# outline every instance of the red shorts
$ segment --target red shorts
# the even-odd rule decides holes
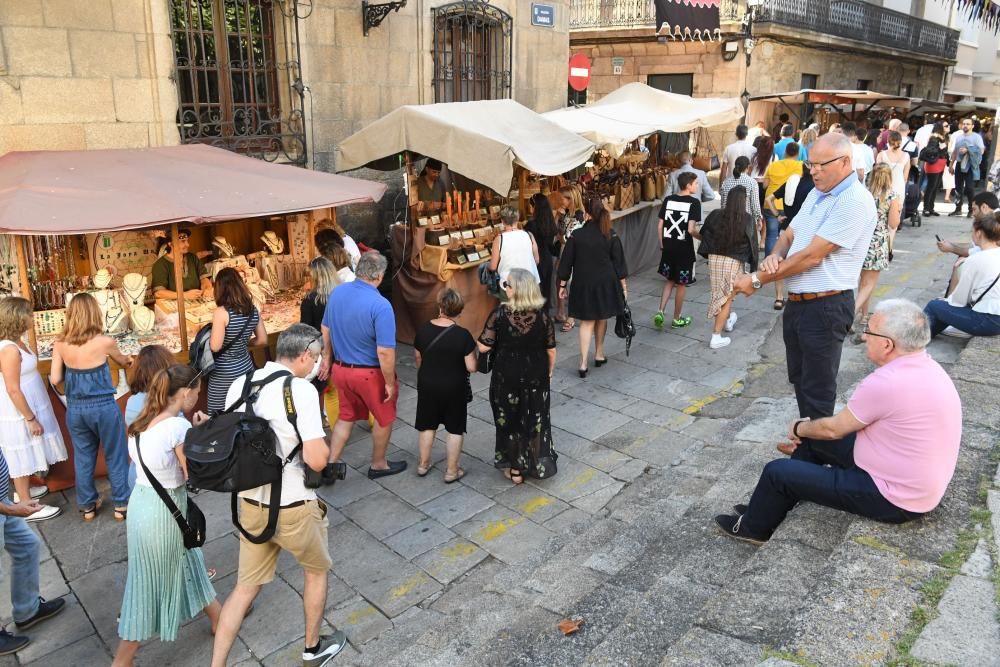
[[[350,422],[367,420],[370,412],[381,427],[389,426],[396,418],[396,407],[398,395],[398,380],[396,384],[396,391],[391,401],[386,402],[385,381],[380,369],[352,368],[334,364],[332,368],[332,381],[338,391],[339,407],[339,419]]]

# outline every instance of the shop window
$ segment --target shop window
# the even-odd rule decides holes
[[[912,83],[905,83],[901,84],[900,91],[900,95],[906,97],[913,97],[913,87],[914,87]]]
[[[819,75],[803,73],[801,76],[801,82],[800,89],[812,89],[814,90],[819,89]]]
[[[693,91],[693,74],[652,74],[647,76],[647,85],[653,88],[672,93],[686,95],[692,95]]]
[[[856,90],[863,91],[871,90],[872,80],[857,79],[857,85]]]
[[[582,105],[587,104],[587,100],[588,90],[578,91],[574,90],[572,87],[568,86],[568,99],[567,106]]]
[[[434,73],[433,80],[435,102],[454,102],[510,98],[512,89],[512,38],[513,24],[511,16],[492,5],[476,0],[469,0],[432,8]]]
[[[282,13],[283,4],[272,0],[170,0],[172,32],[179,103],[177,121],[182,143],[207,143],[257,157],[305,164],[305,145],[302,98],[303,88],[296,62],[284,62],[295,44],[279,41],[286,35],[294,35],[285,22],[297,19]]]

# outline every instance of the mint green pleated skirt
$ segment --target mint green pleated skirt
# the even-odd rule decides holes
[[[208,577],[201,549],[185,550],[180,530],[164,504],[151,487],[136,484],[129,499],[127,519],[128,571],[118,630],[121,640],[143,641],[158,635],[161,641],[174,641],[180,624],[196,615],[215,599],[215,591]],[[183,515],[187,507],[186,489],[182,487],[166,490]]]

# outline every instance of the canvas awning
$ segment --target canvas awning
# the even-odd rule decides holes
[[[911,98],[903,96],[889,95],[867,90],[826,90],[802,89],[802,90],[755,96],[750,98],[751,103],[756,101],[781,102],[787,105],[799,105],[809,103],[815,104],[848,105],[855,104],[862,107],[873,108],[886,108],[909,109],[911,105]]]
[[[387,188],[383,184],[285,165],[270,163],[206,145],[179,146],[126,150],[52,151],[12,152],[0,157],[0,232],[20,234],[78,234],[132,229],[185,221],[196,224],[303,211],[379,200]]]
[[[558,126],[536,113],[512,100],[498,100],[402,106],[372,123],[340,144],[337,165],[338,172],[363,167],[376,160],[410,150],[448,163],[449,169],[507,196],[511,188],[514,162],[540,175],[549,176],[559,175],[578,167],[589,159],[595,148],[591,142]]]
[[[585,107],[566,108],[542,114],[545,118],[566,129],[586,138],[616,154],[629,142],[654,132],[686,132],[699,127],[709,127],[737,122],[742,118],[744,111],[739,98],[697,98],[662,91],[635,81],[626,85]]]

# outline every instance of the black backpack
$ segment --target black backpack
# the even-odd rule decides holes
[[[203,376],[209,376],[214,369],[216,358],[223,356],[236,342],[242,339],[248,328],[252,318],[252,311],[251,316],[247,318],[236,337],[227,344],[223,345],[217,353],[213,353],[210,346],[212,324],[208,323],[201,327],[189,344],[189,364]]]
[[[927,146],[921,150],[918,156],[918,160],[932,164],[936,162],[942,157],[940,145],[940,141],[935,137],[931,137],[928,141]]]
[[[223,411],[187,431],[183,447],[187,463],[189,484],[200,489],[231,493],[232,522],[248,540],[256,544],[265,543],[273,537],[276,528],[280,504],[283,468],[298,455],[302,447],[301,441],[288,456],[282,459],[278,453],[278,440],[268,421],[256,415],[253,408],[262,387],[279,378],[284,378],[283,400],[287,413],[294,426],[294,407],[291,391],[292,374],[288,371],[278,371],[254,382],[252,370],[245,378],[244,388],[240,399]],[[267,484],[271,485],[267,526],[259,535],[249,534],[238,521],[238,493],[256,488]],[[240,406],[246,404],[245,411],[236,411]]]

